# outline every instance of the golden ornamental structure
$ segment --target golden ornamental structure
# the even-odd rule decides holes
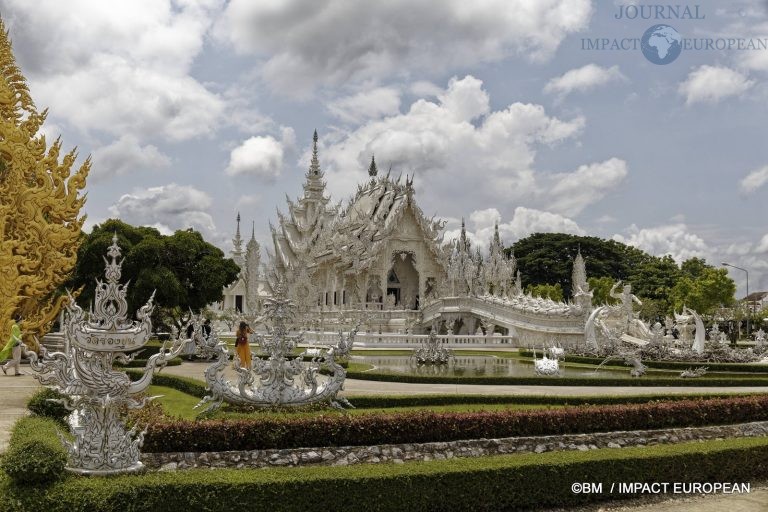
[[[78,216],[86,198],[81,195],[91,163],[89,158],[73,173],[72,168],[77,156],[75,148],[60,159],[62,144],[59,138],[48,148],[40,129],[46,119],[47,109],[39,113],[33,102],[25,79],[15,61],[7,31],[0,19],[0,156],[0,332],[8,333],[15,316],[21,317],[21,326],[25,334],[45,334],[68,298],[64,295],[56,296],[56,291],[65,280],[75,265],[81,228],[86,216]],[[35,340],[26,335],[25,342],[33,349],[38,349]]]

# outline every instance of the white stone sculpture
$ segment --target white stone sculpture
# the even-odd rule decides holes
[[[150,357],[139,380],[132,382],[126,373],[113,368],[114,363],[126,363],[132,359],[128,354],[142,348],[150,338],[153,295],[137,313],[137,321],[127,319],[127,285],[120,284],[122,261],[117,262],[121,254],[115,235],[108,250],[109,262],[106,258],[105,282],[97,281],[96,294],[92,312],[86,313],[72,299],[67,307],[64,326],[65,348],[63,352],[45,353],[40,360],[33,352],[27,352],[31,367],[40,383],[53,388],[65,395],[64,404],[72,412],[70,423],[74,441],[62,440],[68,452],[68,470],[76,473],[102,475],[139,471],[143,466],[139,459],[144,432],[137,432],[137,425],[127,432],[120,415],[121,408],[140,409],[150,398],[136,399],[131,396],[145,391],[151,383],[153,371],[163,366],[180,352],[184,341],[177,339],[170,347],[165,343],[158,353]]]
[[[707,373],[708,367],[698,367],[694,369],[689,368],[681,372],[680,375],[681,378],[696,378],[704,376]]]
[[[755,334],[755,348],[758,349],[762,350],[765,346],[766,342],[766,333],[761,327]]]
[[[534,370],[536,375],[543,376],[560,376],[559,360],[556,358],[548,358],[545,350],[541,359],[537,359],[535,349],[533,353],[534,363]]]
[[[692,347],[693,351],[698,354],[703,354],[705,347],[705,333],[706,333],[703,321],[697,313],[689,308],[685,307],[682,312],[688,312],[690,316],[694,320],[696,332]]]
[[[410,357],[414,361],[419,365],[446,365],[454,356],[453,352],[448,348],[443,346],[443,344],[437,337],[437,330],[433,328],[426,342],[414,350]]]
[[[254,358],[251,369],[241,367],[235,355],[235,363],[238,379],[236,383],[230,382],[223,373],[230,362],[230,354],[225,344],[218,341],[216,334],[212,333],[207,342],[211,345],[217,342],[218,360],[205,370],[205,380],[210,393],[197,404],[196,408],[209,404],[203,412],[211,412],[219,408],[223,402],[258,407],[298,407],[316,403],[327,403],[333,407],[352,406],[346,399],[337,395],[343,388],[346,372],[337,360],[349,355],[358,328],[356,327],[347,335],[339,331],[339,342],[319,355],[309,355],[306,351],[292,358],[293,349],[303,342],[303,334],[290,335],[288,329],[288,322],[294,318],[296,307],[288,297],[284,281],[279,281],[275,287],[273,296],[266,299],[263,306],[270,325],[268,334],[256,336],[256,341],[267,355],[266,359]],[[327,376],[319,375],[322,370],[328,372]],[[309,362],[302,361],[306,357],[310,358]]]

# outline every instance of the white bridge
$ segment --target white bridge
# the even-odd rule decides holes
[[[361,346],[412,346],[420,344],[427,338],[427,334],[408,334],[412,332],[421,332],[434,326],[438,326],[440,340],[450,346],[481,346],[502,344],[518,346],[526,346],[557,343],[563,346],[584,345],[584,329],[587,316],[578,305],[522,297],[512,300],[489,296],[442,297],[430,302],[420,311],[403,309],[354,310],[328,310],[321,312],[326,327],[304,333],[308,343],[328,344],[335,341],[338,336],[337,329],[348,330],[351,326],[353,318],[367,318],[356,337]]]
[[[498,327],[506,331],[508,337],[513,338],[515,343],[519,345],[541,344],[555,341],[565,345],[584,344],[584,328],[586,317],[577,307],[567,307],[561,303],[551,303],[559,307],[549,310],[544,309],[537,311],[522,307],[516,307],[501,298],[487,297],[449,297],[438,299],[425,306],[422,312],[422,325],[427,326],[437,321],[445,320],[452,321],[458,318],[469,324],[480,322],[489,330]]]

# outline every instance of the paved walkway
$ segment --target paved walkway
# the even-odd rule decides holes
[[[618,502],[596,505],[583,510],[606,512],[630,511],[637,512],[768,512],[768,487],[755,488],[753,484],[750,493],[741,495],[701,495],[668,499],[654,500],[645,504],[629,503],[622,504]]]
[[[0,373],[0,452],[5,451],[10,435],[10,431],[14,423],[20,418],[28,414],[26,404],[29,399],[39,387],[38,381],[28,374],[28,368],[22,368],[23,375],[16,377],[10,375],[6,376]]]

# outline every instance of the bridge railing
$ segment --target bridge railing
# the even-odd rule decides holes
[[[356,346],[365,347],[414,347],[426,342],[430,336],[423,334],[371,333],[360,332],[355,336]],[[437,336],[438,340],[450,347],[485,346],[502,345],[515,346],[517,341],[515,337],[498,335],[487,336],[483,335],[455,335],[446,334]],[[326,332],[308,331],[304,333],[304,341],[309,344],[322,345],[333,345],[339,341],[339,332]]]

